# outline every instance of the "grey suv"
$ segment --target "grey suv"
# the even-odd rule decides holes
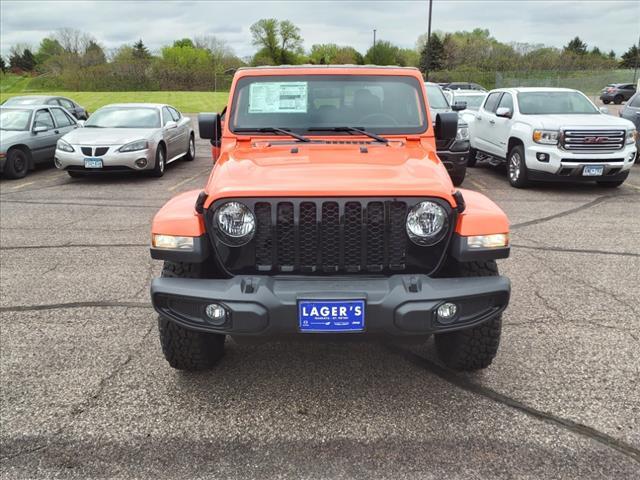
[[[637,131],[640,132],[640,91],[634,95],[620,111],[619,116],[633,122],[635,126]],[[638,135],[636,139],[636,144],[640,153],[640,136]],[[640,164],[640,154],[638,152],[635,162]]]
[[[629,100],[636,92],[636,86],[632,83],[619,83],[617,84],[608,84],[601,92],[600,99],[606,104],[612,102],[616,104],[620,104],[624,101]]]

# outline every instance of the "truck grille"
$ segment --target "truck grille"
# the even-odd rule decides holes
[[[600,130],[564,130],[562,136],[562,146],[565,150],[577,152],[610,151],[620,150],[624,147],[625,137],[625,130],[617,130],[602,129]]]
[[[423,199],[365,199],[353,198],[331,199],[301,199],[237,199],[253,209],[256,219],[256,231],[253,240],[243,247],[228,247],[215,240],[214,245],[226,269],[232,274],[263,273],[326,274],[388,273],[414,272],[429,273],[438,266],[446,248],[450,235],[433,247],[418,247],[409,240],[406,233],[406,217],[408,209]],[[229,200],[225,198],[209,210],[209,222],[213,222],[213,212],[217,206]],[[446,202],[440,202],[453,217],[453,212]],[[449,226],[454,224],[452,217]]]

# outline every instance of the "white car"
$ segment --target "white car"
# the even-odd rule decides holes
[[[75,177],[90,173],[146,171],[158,177],[164,174],[166,164],[183,157],[187,160],[193,160],[195,156],[195,138],[191,120],[172,107],[164,104],[130,103],[108,105],[97,110],[84,124],[84,128],[74,130],[64,136],[57,142],[54,161],[56,167],[67,171],[70,176]]]
[[[530,88],[509,88],[492,90],[476,114],[470,132],[471,149],[468,165],[472,166],[478,161],[488,159],[492,164],[507,163],[508,178],[512,186],[522,188],[532,180],[551,181],[595,181],[602,186],[616,187],[622,184],[628,176],[636,155],[635,141],[637,134],[635,127],[630,121],[609,115],[599,109],[583,94],[576,90],[557,88]]]

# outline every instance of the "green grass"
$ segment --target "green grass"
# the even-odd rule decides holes
[[[7,74],[0,77],[0,103],[13,96],[33,94],[44,95],[57,95],[69,97],[92,112],[105,105],[113,103],[143,102],[158,103],[166,103],[171,105],[183,112],[193,113],[209,111],[220,112],[227,102],[228,92],[159,91],[148,92],[144,91],[122,92],[75,92],[53,91],[37,91],[28,89],[31,78]]]

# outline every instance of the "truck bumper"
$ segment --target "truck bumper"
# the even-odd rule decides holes
[[[299,334],[298,305],[299,300],[348,300],[361,299],[365,301],[365,330],[354,335],[385,335],[400,336],[421,335],[465,329],[482,323],[502,312],[507,306],[510,295],[510,282],[505,276],[432,279],[424,275],[395,275],[388,277],[344,277],[322,278],[300,277],[238,276],[228,279],[155,278],[151,286],[151,295],[154,308],[163,316],[186,328],[199,331],[235,335],[273,336]],[[226,319],[213,324],[205,314],[205,306],[212,303],[222,304],[227,314]],[[446,323],[439,322],[436,309],[445,302],[456,303],[457,315]]]

